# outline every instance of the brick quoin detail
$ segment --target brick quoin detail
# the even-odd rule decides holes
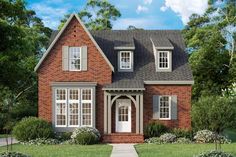
[[[39,96],[38,105],[38,113],[39,117],[44,119],[50,122],[52,121],[52,89],[50,85],[53,82],[60,82],[64,81],[73,82],[97,82],[98,84],[96,88],[96,126],[99,131],[103,132],[103,94],[102,87],[106,84],[110,84],[112,81],[112,71],[110,67],[103,57],[92,42],[89,37],[84,30],[75,17],[74,17],[69,24],[59,39],[51,50],[47,57],[43,62],[38,71],[38,98]],[[88,49],[88,70],[79,72],[77,71],[62,71],[62,45],[71,46],[82,46],[86,45]]]

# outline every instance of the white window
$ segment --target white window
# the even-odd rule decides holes
[[[80,71],[81,69],[81,47],[69,47],[69,65],[70,71]]]
[[[69,112],[68,111],[69,115],[69,125],[72,126],[78,126],[79,124],[79,91],[80,93],[79,89],[69,89],[69,110],[68,108]]]
[[[120,109],[119,110],[118,113],[119,111],[118,115],[119,113],[118,121],[129,121],[128,116],[128,106],[122,106],[118,108]]]
[[[167,120],[171,118],[170,116],[171,110],[171,98],[168,96],[160,96],[159,99],[159,103],[160,115],[160,119],[165,119]]]
[[[91,126],[92,120],[92,90],[90,89],[82,89],[82,126]]]
[[[62,127],[67,125],[66,120],[67,122],[67,120],[66,116],[67,117],[66,113],[67,109],[67,98],[66,89],[57,89],[56,92],[56,101],[55,99],[56,103],[56,126],[60,126]]]
[[[169,52],[167,51],[158,51],[158,68],[161,69],[168,69],[169,67]]]
[[[120,51],[120,69],[131,69],[131,52],[129,51]]]
[[[57,88],[59,89],[55,89],[55,121],[56,127],[69,127],[88,126],[92,126],[92,102],[93,104],[92,89],[90,88],[81,88],[83,89],[77,88]]]

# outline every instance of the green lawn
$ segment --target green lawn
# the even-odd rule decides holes
[[[15,145],[13,145],[13,151],[18,151],[32,156],[33,157],[78,157],[109,157],[111,153],[112,149],[112,146],[108,145],[92,145],[88,146],[74,145],[48,145],[34,146],[36,145],[29,146],[17,144]],[[6,147],[0,147],[0,152],[2,152],[6,150]]]
[[[153,144],[138,144],[140,145],[136,145],[135,147],[139,155],[139,157],[191,157],[205,151],[213,150],[214,148],[214,144],[163,144],[159,145]],[[233,154],[236,155],[236,143],[232,143],[234,144],[228,144],[222,145],[222,150]]]

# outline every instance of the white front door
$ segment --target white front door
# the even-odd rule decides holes
[[[117,99],[116,102],[116,132],[131,132],[131,100],[129,99]]]

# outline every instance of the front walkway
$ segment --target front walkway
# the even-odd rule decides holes
[[[114,147],[113,148],[112,152],[111,157],[138,157],[138,155],[134,147],[134,144],[110,144]]]
[[[6,146],[7,145],[6,140],[6,138],[0,138],[0,148],[2,146]],[[18,141],[13,138],[12,139],[12,144],[18,143]],[[8,137],[8,142],[9,146],[11,143],[11,139],[12,138]]]

